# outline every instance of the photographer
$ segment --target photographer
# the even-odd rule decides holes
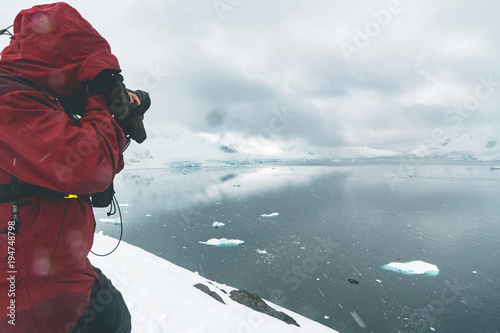
[[[87,258],[93,242],[95,223],[92,205],[106,205],[112,191],[111,185],[115,176],[124,166],[122,153],[129,140],[143,142],[146,138],[142,118],[150,103],[148,94],[141,91],[126,91],[118,62],[106,40],[72,7],[62,2],[37,6],[20,12],[15,19],[10,44],[2,51],[0,61],[0,332],[46,333],[73,332],[131,332],[131,318],[122,296],[100,270],[92,266]]]

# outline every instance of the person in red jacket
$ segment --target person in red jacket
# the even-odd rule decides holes
[[[124,166],[122,153],[129,137],[139,142],[146,139],[141,114],[134,113],[129,99],[139,100],[133,93],[130,98],[122,82],[118,60],[112,53],[106,40],[73,8],[64,2],[37,6],[20,12],[15,19],[11,42],[0,54],[0,194],[9,197],[9,201],[0,204],[0,332],[52,333],[73,332],[131,332],[130,315],[121,295],[101,271],[91,265],[87,257],[93,243],[95,221],[91,205],[91,194],[104,191],[110,187],[115,176]]]

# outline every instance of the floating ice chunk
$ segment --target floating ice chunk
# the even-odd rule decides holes
[[[260,254],[266,254],[269,253],[265,250],[262,250],[258,249],[256,251]]]
[[[106,223],[115,224],[119,224],[121,223],[121,219],[119,218],[99,218],[99,222]]]
[[[131,205],[127,203],[123,203],[125,204],[119,204],[120,207],[130,207]]]
[[[260,216],[266,218],[278,216],[280,214],[276,212],[269,214],[263,214]]]
[[[216,222],[213,222],[212,226],[215,228],[224,227],[225,225],[224,223],[215,221]]]
[[[376,279],[376,282],[381,283],[382,283],[382,281],[378,279]]]
[[[500,166],[493,166],[489,168],[492,170],[500,170]]]
[[[212,246],[221,247],[230,247],[242,245],[245,244],[243,240],[232,239],[228,239],[224,238],[220,239],[213,238],[206,241],[207,242],[199,241],[199,243]]]
[[[477,274],[477,271],[472,271],[473,274]]]
[[[435,276],[439,274],[439,270],[437,266],[423,261],[417,260],[419,261],[403,262],[392,262],[388,264],[382,266],[383,269],[389,270],[409,275],[414,275],[418,274],[423,275]]]
[[[153,216],[151,215],[153,214],[147,214],[144,216],[149,217]]]

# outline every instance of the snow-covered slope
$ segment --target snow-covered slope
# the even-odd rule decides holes
[[[234,288],[210,281],[197,274],[184,269],[132,245],[122,242],[114,253],[106,257],[90,256],[91,262],[102,270],[122,294],[131,312],[134,333],[181,333],[258,332],[281,333],[287,332],[334,333],[334,330],[266,301],[274,309],[284,312],[296,320],[300,327],[291,325],[267,315],[253,310],[230,299],[228,295]],[[117,240],[100,234],[95,234],[94,252],[107,254],[116,244]],[[201,282],[212,291],[218,294],[226,304],[223,304],[192,286]]]
[[[500,128],[489,127],[487,128],[479,128],[472,130],[463,130],[448,134],[444,134],[436,140],[430,140],[423,145],[411,152],[420,156],[438,157],[453,160],[465,160],[488,161],[500,161]]]

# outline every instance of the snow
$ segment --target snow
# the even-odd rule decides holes
[[[268,214],[262,214],[261,217],[265,218],[274,217],[279,215],[279,213],[275,212],[274,213]]]
[[[417,260],[418,261],[404,262],[392,262],[388,264],[382,266],[383,269],[389,270],[409,275],[417,275],[415,274],[434,276],[439,274],[439,270],[437,266],[423,261]]]
[[[361,328],[365,328],[368,326],[365,323],[356,311],[351,311],[350,313],[353,318],[356,322]]]
[[[199,243],[211,246],[222,247],[230,247],[242,245],[244,244],[244,240],[233,239],[229,239],[223,238],[219,239],[215,238],[213,238],[206,241],[207,242],[199,241]]]
[[[293,326],[261,313],[252,310],[231,300],[221,289],[229,293],[234,288],[208,280],[197,274],[184,269],[139,248],[126,243],[122,241],[119,247],[112,255],[105,257],[97,257],[93,255],[89,255],[92,264],[100,268],[122,294],[132,315],[133,333],[194,332],[198,333],[221,332],[289,333],[299,332],[332,333],[336,331],[290,311],[266,301],[270,306],[291,316],[299,323],[300,327]],[[95,235],[93,251],[104,253],[116,245],[117,240],[99,233]],[[218,294],[227,305],[220,303],[192,286],[198,283],[202,283]]]

